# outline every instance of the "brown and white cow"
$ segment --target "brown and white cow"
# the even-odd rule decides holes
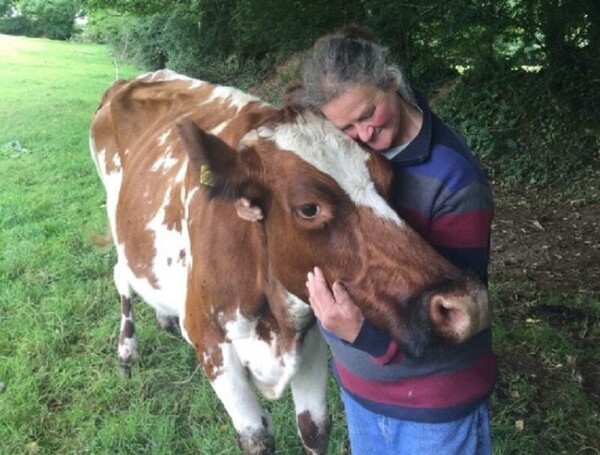
[[[341,279],[368,319],[379,327],[390,331],[408,355],[418,355],[440,342],[460,342],[490,324],[486,290],[472,278],[459,272],[416,235],[385,202],[392,175],[382,158],[368,153],[318,115],[289,108],[277,109],[235,89],[202,82],[166,70],[144,75],[129,82],[118,82],[106,92],[91,126],[91,151],[107,194],[107,212],[118,257],[113,276],[122,302],[122,321],[118,352],[120,362],[128,366],[138,357],[131,301],[133,291],[154,307],[160,319],[177,318],[182,335],[196,350],[198,360],[232,420],[243,453],[273,453],[274,446],[271,420],[259,404],[248,377],[265,397],[275,400],[291,384],[299,433],[306,448],[313,453],[326,453],[329,422],[326,407],[326,350],[310,310],[305,284],[307,272],[319,265],[329,282]],[[265,219],[258,224],[238,219],[233,201],[242,195],[261,206]]]

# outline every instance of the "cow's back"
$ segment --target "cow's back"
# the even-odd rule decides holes
[[[239,258],[244,270],[251,270],[252,261],[239,254],[239,242],[223,241],[224,234],[233,239],[248,238],[247,227],[237,219],[231,204],[216,200],[210,201],[203,195],[194,199],[194,213],[190,216],[189,205],[193,197],[192,189],[203,191],[195,182],[189,182],[188,169],[189,160],[176,130],[176,121],[189,115],[205,130],[222,137],[225,141],[234,142],[247,132],[249,122],[262,107],[260,102],[232,88],[215,86],[166,71],[161,71],[143,76],[127,83],[118,82],[107,91],[93,121],[91,135],[92,152],[107,193],[107,209],[114,241],[119,253],[120,269],[125,281],[148,302],[166,314],[181,316],[189,280],[188,265],[193,254],[198,269],[211,269],[209,273],[232,272],[225,263],[222,267],[214,258]],[[189,223],[203,227],[192,235],[196,252],[191,252]]]

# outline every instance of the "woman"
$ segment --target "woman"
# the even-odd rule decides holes
[[[486,284],[493,202],[488,182],[462,137],[433,114],[423,96],[413,93],[399,69],[388,61],[386,49],[365,38],[360,32],[352,31],[324,36],[316,44],[303,69],[300,100],[303,105],[321,114],[360,144],[387,157],[394,171],[393,203],[397,212],[441,254],[458,267],[473,270]],[[488,328],[461,344],[419,359],[404,358],[389,334],[378,330],[368,322],[340,283],[333,283],[331,289],[319,269],[315,268],[307,277],[310,301],[333,355],[333,369],[340,386],[345,407],[352,454],[430,454],[490,454],[492,450],[487,401],[495,383],[496,365],[491,346],[491,332]],[[262,217],[261,210],[240,199],[237,210],[242,219],[257,220]]]

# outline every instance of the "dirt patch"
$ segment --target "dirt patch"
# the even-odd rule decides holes
[[[531,284],[540,289],[569,294],[583,292],[596,294],[600,293],[600,203],[600,189],[591,188],[595,193],[595,201],[589,197],[584,201],[576,199],[564,199],[550,196],[539,190],[528,189],[522,194],[502,193],[498,199],[493,227],[491,275],[491,281],[506,283],[514,282]]]
[[[500,356],[499,363],[505,377],[500,379],[497,389],[498,398],[502,400],[511,393],[506,377],[521,377],[544,392],[555,390],[560,383],[571,382],[582,389],[590,401],[600,407],[600,365],[597,359],[599,354],[600,290],[600,180],[596,174],[585,186],[585,197],[565,197],[546,190],[525,187],[519,191],[496,188],[496,212],[493,224],[492,255],[490,270],[490,283],[499,287],[496,306],[498,318],[506,328],[509,339],[514,339],[515,345]],[[531,346],[520,341],[520,330],[538,323],[546,324],[559,335],[565,334],[580,354],[560,359],[561,365],[551,365],[543,360],[544,346]],[[534,406],[555,406],[556,402],[542,398],[542,393]]]

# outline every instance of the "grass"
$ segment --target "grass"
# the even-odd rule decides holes
[[[88,124],[102,94],[114,79],[114,69],[106,49],[102,46],[0,36],[0,381],[6,385],[0,396],[0,454],[238,454],[230,421],[202,373],[196,370],[194,351],[179,338],[157,328],[148,305],[136,305],[141,359],[130,380],[117,374],[116,355],[119,310],[112,280],[113,250],[96,248],[89,240],[89,232],[103,232],[106,225],[103,203],[104,194],[88,152]],[[497,283],[492,289],[497,308],[494,336],[502,373],[492,403],[492,423],[496,454],[599,453],[600,435],[597,402],[589,399],[581,382],[579,363],[588,358],[597,362],[600,310],[597,300],[583,293],[580,298],[545,294],[517,283]],[[290,394],[281,401],[265,405],[273,413],[279,454],[302,454],[295,428]],[[329,449],[332,454],[347,453],[346,433],[335,385],[331,379],[329,395],[334,427]],[[565,307],[589,315],[563,324],[534,311],[541,301],[547,306]],[[140,72],[134,67],[122,67],[120,76],[127,77]],[[583,330],[586,325],[586,343],[572,333]]]

